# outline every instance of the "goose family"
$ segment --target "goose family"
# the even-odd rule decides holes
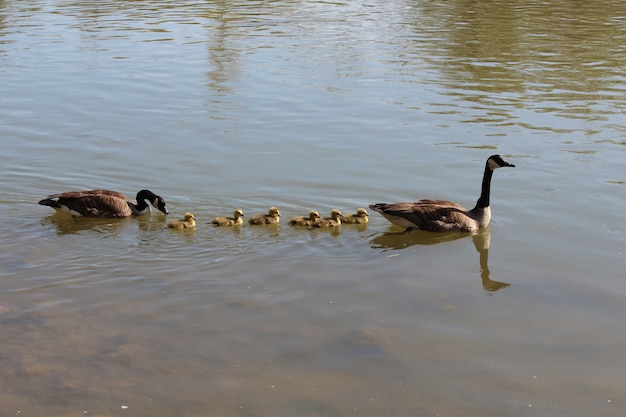
[[[297,216],[289,220],[288,224],[292,226],[304,226],[308,227],[312,226],[314,222],[318,219],[320,219],[320,214],[316,211],[310,211],[309,216]]]
[[[368,207],[372,210],[378,212],[393,224],[408,229],[416,229],[433,232],[471,232],[486,227],[491,221],[490,198],[490,189],[493,170],[503,167],[516,167],[498,155],[492,155],[486,161],[483,175],[481,193],[474,208],[468,210],[454,202],[442,200],[424,199],[414,202],[383,203],[373,204]]]
[[[239,209],[235,209],[232,217],[217,217],[213,219],[211,223],[215,226],[232,226],[239,225],[243,224],[243,219],[244,215],[243,210]]]
[[[276,224],[280,222],[280,214],[279,209],[275,207],[271,207],[268,212],[268,214],[255,215],[249,219],[248,223],[251,225]]]
[[[488,226],[491,220],[490,193],[493,171],[499,168],[516,166],[499,155],[492,155],[485,162],[480,196],[472,209],[468,210],[457,203],[445,200],[425,199],[413,202],[381,203],[369,205],[370,209],[379,213],[393,224],[408,229],[414,229],[432,232],[473,232]],[[169,214],[165,200],[146,188],[136,194],[136,202],[131,201],[126,195],[116,191],[98,189],[85,191],[71,191],[51,195],[39,201],[38,204],[51,207],[57,212],[86,217],[117,218],[146,215],[151,212],[150,205],[165,214]],[[355,214],[343,215],[339,209],[333,209],[329,218],[320,218],[318,211],[311,211],[308,216],[298,216],[290,219],[289,225],[321,228],[336,227],[342,224],[367,224],[369,220],[368,211],[364,208],[358,208]],[[276,207],[271,207],[266,214],[255,215],[247,222],[252,225],[278,224],[280,220],[280,210]],[[211,223],[216,226],[231,226],[243,224],[243,210],[235,209],[232,217],[215,217]],[[195,216],[188,212],[183,219],[170,222],[167,227],[177,229],[195,227]]]
[[[174,220],[167,224],[168,228],[176,229],[180,229],[193,228],[196,226],[195,217],[192,213],[188,212],[184,214],[184,219],[180,220]]]
[[[341,224],[364,224],[368,223],[369,219],[368,214],[365,208],[358,208],[356,214],[350,214],[344,215],[341,219]]]
[[[107,190],[99,189],[98,190],[80,191],[73,191],[50,195],[46,198],[39,201],[38,204],[51,207],[59,212],[67,213],[77,216],[108,218],[113,218],[146,215],[151,212],[150,205],[145,201],[149,201],[152,206],[165,214],[169,214],[165,201],[159,196],[148,190],[142,190],[137,193],[136,198],[136,203],[134,203],[125,195],[119,192]]]

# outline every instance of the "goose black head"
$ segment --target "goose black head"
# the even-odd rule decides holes
[[[137,195],[137,202],[147,199],[152,205],[154,207],[168,216],[170,214],[168,210],[164,199],[161,197],[148,190],[140,190]]]
[[[498,168],[505,167],[515,167],[515,165],[507,161],[499,155],[493,155],[489,157],[487,161],[487,165],[492,171]]]
[[[168,215],[170,214],[166,206],[166,204],[162,197],[158,196],[157,196],[156,200],[152,202],[152,205],[159,210],[165,214]]]

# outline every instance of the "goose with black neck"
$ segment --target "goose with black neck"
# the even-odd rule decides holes
[[[507,161],[499,155],[492,155],[486,161],[483,175],[481,193],[474,208],[468,210],[457,203],[451,201],[430,199],[423,199],[416,202],[381,203],[369,205],[369,208],[379,213],[392,223],[398,226],[408,229],[416,229],[433,232],[472,232],[488,226],[491,220],[490,197],[491,181],[494,170],[503,167],[516,167]]]

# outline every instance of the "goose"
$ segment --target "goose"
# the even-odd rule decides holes
[[[38,204],[51,207],[58,212],[71,214],[77,216],[111,218],[145,215],[151,212],[150,206],[146,203],[146,199],[156,208],[165,214],[169,214],[166,204],[163,198],[148,190],[142,190],[137,193],[136,198],[137,204],[133,203],[127,196],[119,192],[99,189],[100,190],[80,191],[72,191],[51,195],[46,198],[39,201]]]
[[[423,199],[416,202],[382,203],[370,205],[370,209],[381,214],[393,224],[409,229],[416,229],[434,232],[471,232],[486,227],[490,222],[491,217],[490,202],[490,187],[493,170],[503,167],[516,167],[498,155],[491,155],[486,162],[483,177],[481,194],[474,209],[468,210],[456,203],[449,201],[429,199]]]
[[[168,228],[177,229],[193,228],[196,226],[195,217],[192,213],[188,212],[184,214],[184,219],[180,220],[171,221],[167,226]]]
[[[365,208],[358,208],[356,214],[344,215],[341,220],[342,224],[365,224],[369,222],[368,214]]]
[[[276,224],[280,222],[280,214],[279,209],[275,207],[271,207],[268,212],[268,214],[262,215],[256,215],[249,219],[248,223],[251,225]]]
[[[341,225],[341,220],[342,216],[341,211],[337,209],[333,209],[330,214],[330,217],[328,218],[319,219],[314,222],[312,226],[315,227],[322,228],[331,227],[335,227]]]
[[[232,217],[217,217],[212,220],[212,224],[215,226],[229,226],[240,225],[244,222],[242,218],[244,215],[243,211],[239,209],[235,209]]]
[[[289,220],[289,225],[294,226],[312,226],[315,221],[321,217],[317,211],[310,211],[309,215],[307,216],[298,216],[293,218]]]

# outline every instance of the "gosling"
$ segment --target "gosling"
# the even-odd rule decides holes
[[[328,218],[319,219],[314,222],[312,226],[315,227],[322,228],[335,227],[341,225],[341,220],[342,216],[341,211],[337,209],[333,209],[330,214],[332,215]]]
[[[342,224],[365,224],[369,222],[367,210],[363,208],[358,208],[356,214],[344,215],[341,220]]]
[[[294,226],[303,226],[308,227],[312,226],[314,222],[318,219],[320,219],[320,214],[316,211],[311,211],[308,216],[298,216],[293,218],[289,220],[289,225]]]
[[[271,207],[268,212],[268,214],[262,215],[257,215],[250,218],[248,222],[251,225],[278,224],[280,220],[280,214],[279,209],[275,207]]]
[[[229,226],[242,225],[243,221],[244,214],[242,210],[238,209],[233,212],[233,217],[217,217],[212,220],[212,224],[215,226]]]
[[[196,226],[195,217],[192,213],[188,212],[184,214],[184,219],[180,220],[171,221],[167,226],[169,228],[174,229],[178,229],[193,228]]]

